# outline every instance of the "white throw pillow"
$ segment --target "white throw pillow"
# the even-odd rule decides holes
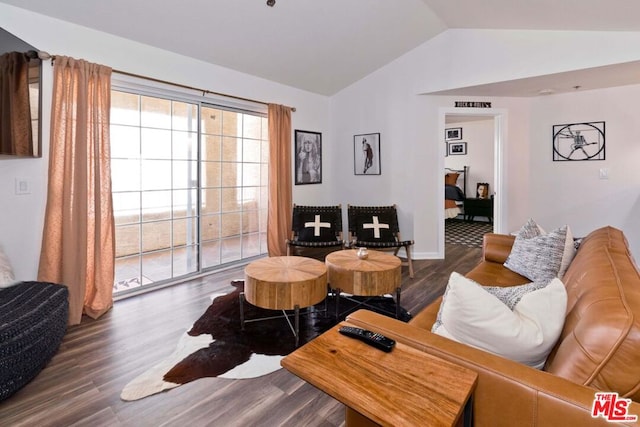
[[[510,254],[504,264],[505,267],[533,281],[548,281],[555,277],[562,278],[574,257],[576,252],[574,241],[570,228],[566,225],[547,234],[533,219],[529,219],[518,232]]]
[[[562,330],[566,313],[567,296],[564,284],[556,277],[546,285],[537,283],[511,287],[499,292],[502,299],[512,301],[513,310],[489,291],[496,288],[485,287],[455,272],[450,277],[436,321],[432,329],[434,333],[539,369],[543,367],[549,353],[555,344]]]
[[[5,288],[16,284],[15,277],[9,260],[0,246],[0,288]]]

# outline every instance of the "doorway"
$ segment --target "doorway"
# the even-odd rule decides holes
[[[440,228],[439,252],[444,259],[444,249],[447,231],[446,221],[455,222],[460,235],[475,233],[475,237],[469,237],[469,246],[477,246],[477,237],[489,231],[501,232],[503,225],[505,199],[503,189],[503,146],[506,118],[506,109],[441,108],[439,117],[440,135],[445,135],[445,143],[440,145],[440,169],[446,172],[446,168],[465,172],[465,176],[458,179],[457,184],[462,190],[467,201],[460,201],[460,214],[453,217],[443,209],[439,223]],[[488,182],[488,191],[477,193],[480,186],[484,191]],[[463,208],[467,203],[467,213]],[[477,232],[470,230],[477,228]],[[488,140],[482,143],[482,139]]]

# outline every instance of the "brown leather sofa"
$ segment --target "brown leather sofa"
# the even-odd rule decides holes
[[[436,301],[417,314],[408,324],[363,309],[348,317],[349,322],[391,337],[400,342],[476,371],[479,377],[473,400],[474,426],[604,426],[613,424],[602,417],[592,418],[591,413],[595,391],[616,391],[622,397],[633,400],[628,408],[629,414],[640,416],[640,314],[640,276],[623,233],[613,227],[604,227],[594,231],[583,239],[573,261],[562,279],[568,293],[567,312],[563,330],[543,369],[539,370],[448,339],[429,332],[436,318],[441,299]],[[466,277],[483,284],[507,286],[528,283],[527,279],[505,268],[503,264],[510,252],[515,237],[507,235],[489,234],[484,237],[483,259]],[[367,420],[347,409],[347,425],[366,425]],[[618,421],[617,425],[640,425],[638,421]]]

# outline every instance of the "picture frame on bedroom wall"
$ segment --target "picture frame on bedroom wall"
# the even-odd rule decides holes
[[[449,142],[448,145],[448,149],[447,151],[448,155],[466,155],[467,153],[467,143],[465,142]]]
[[[452,141],[461,140],[462,138],[462,130],[461,126],[456,128],[446,128],[445,131],[445,141]]]

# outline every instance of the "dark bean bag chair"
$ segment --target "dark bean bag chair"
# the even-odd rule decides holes
[[[22,282],[11,287],[0,289],[0,401],[6,399],[34,378],[46,365],[57,351],[66,332],[68,320],[68,289],[63,285],[41,282]]]

